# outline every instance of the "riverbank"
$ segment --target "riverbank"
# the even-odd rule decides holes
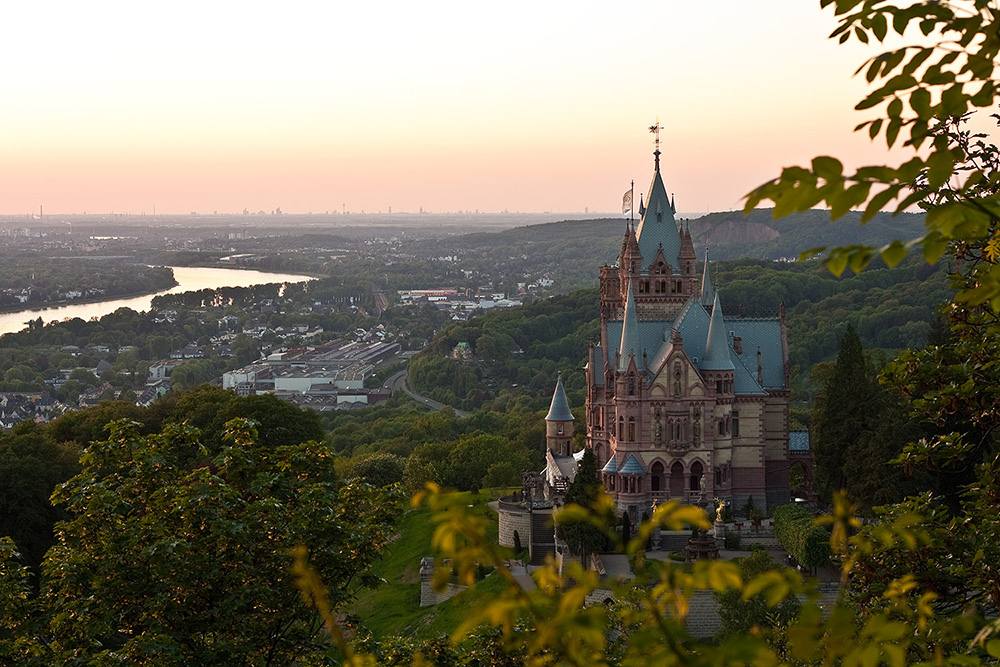
[[[137,298],[150,295],[154,295],[177,287],[180,283],[175,279],[169,284],[150,290],[145,290],[108,295],[106,294],[98,296],[39,303],[34,304],[28,308],[22,308],[23,304],[7,306],[0,306],[0,314],[29,313],[36,313],[41,316],[46,311],[67,306],[92,304],[116,300]]]

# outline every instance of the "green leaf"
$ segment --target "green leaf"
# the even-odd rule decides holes
[[[871,123],[869,130],[870,139],[874,139],[878,134],[880,130],[883,123],[883,119],[874,119]]]
[[[916,89],[911,93],[909,101],[911,108],[919,117],[924,118],[930,114],[930,107],[931,99],[930,92],[925,88],[921,87]]]
[[[898,134],[902,126],[902,120],[898,117],[893,117],[890,121],[887,127],[885,136],[886,138],[886,143],[888,148],[892,148],[898,136]]]
[[[990,639],[985,643],[985,647],[988,654],[993,658],[1000,659],[1000,639]]]
[[[816,175],[828,181],[842,177],[843,165],[839,160],[828,156],[818,156],[812,160],[812,168]]]
[[[954,160],[949,150],[936,150],[928,156],[927,163],[927,174],[928,188],[932,190],[936,190],[946,183],[951,176],[954,170]]]
[[[889,244],[883,247],[880,252],[883,261],[891,268],[898,264],[907,255],[907,249],[905,245],[898,240],[894,240]]]
[[[880,42],[884,40],[887,30],[887,22],[885,16],[882,14],[876,14],[872,20],[872,31],[875,36]]]
[[[843,274],[844,270],[847,268],[848,256],[846,252],[838,252],[836,248],[823,262],[826,267],[833,275],[838,277]]]
[[[891,118],[898,118],[902,115],[903,105],[901,98],[896,97],[888,104],[887,109],[887,115]]]

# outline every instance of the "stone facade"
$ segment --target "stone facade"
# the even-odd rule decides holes
[[[783,306],[775,318],[727,317],[711,284],[707,255],[703,277],[698,278],[690,230],[674,221],[674,204],[668,199],[660,175],[658,150],[653,178],[638,226],[628,225],[616,264],[600,267],[600,342],[591,346],[587,367],[586,444],[596,455],[607,492],[615,499],[618,509],[636,521],[656,503],[672,499],[706,505],[716,498],[724,498],[737,512],[752,497],[757,508],[788,502],[789,434],[789,371]]]

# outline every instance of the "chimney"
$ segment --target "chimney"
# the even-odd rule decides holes
[[[743,350],[742,349],[742,341],[741,337],[737,336],[733,340],[733,344],[735,352],[739,355],[741,355]]]

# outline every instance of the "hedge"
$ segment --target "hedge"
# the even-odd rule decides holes
[[[800,505],[790,504],[775,508],[773,513],[775,537],[784,549],[803,567],[822,567],[828,564],[830,557],[830,534],[825,528],[815,525],[813,515]]]

